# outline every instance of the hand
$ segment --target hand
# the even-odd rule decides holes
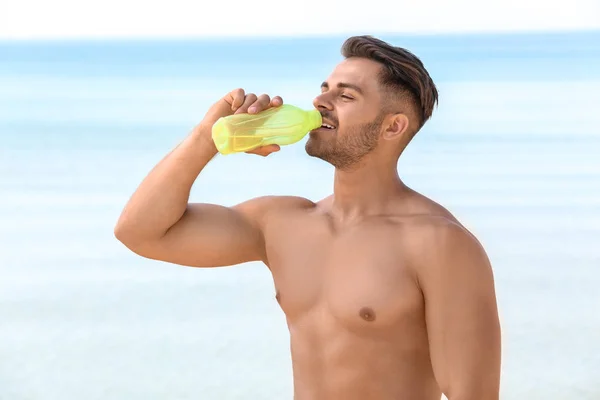
[[[269,95],[263,94],[257,97],[255,94],[251,93],[246,94],[244,90],[240,88],[230,92],[217,102],[209,109],[200,125],[207,127],[206,131],[210,134],[212,126],[219,118],[235,114],[244,113],[254,114],[273,107],[280,107],[283,103],[281,96],[276,96],[271,99]],[[249,153],[259,155],[263,157],[280,150],[279,145],[269,145],[261,147],[246,152]]]

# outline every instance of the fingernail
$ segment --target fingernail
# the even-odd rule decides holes
[[[248,110],[249,113],[254,113],[256,110],[256,108],[254,107],[250,107]]]

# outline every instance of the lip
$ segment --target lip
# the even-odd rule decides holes
[[[332,123],[330,120],[326,119],[322,119],[322,123],[325,124],[335,127],[331,130],[333,130],[337,129],[337,125]]]
[[[320,132],[327,133],[331,134],[336,132],[337,128],[331,129],[320,127],[311,131],[311,132],[318,133]]]

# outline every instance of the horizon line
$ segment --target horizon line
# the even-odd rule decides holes
[[[258,34],[208,35],[201,34],[195,35],[114,35],[96,36],[84,35],[76,36],[18,37],[0,37],[0,43],[57,43],[80,42],[155,42],[162,41],[167,42],[190,41],[230,41],[287,40],[326,39],[345,38],[357,35],[368,35],[376,37],[410,37],[414,38],[455,37],[495,37],[526,36],[565,36],[581,34],[600,34],[600,28],[592,28],[553,29],[489,30],[463,30],[435,31],[382,31],[369,33],[365,32],[311,33],[294,33],[274,35]]]

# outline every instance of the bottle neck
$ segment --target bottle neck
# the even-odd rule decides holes
[[[319,110],[315,109],[314,109],[307,111],[308,118],[308,129],[309,131],[321,127],[322,123],[322,116]]]

